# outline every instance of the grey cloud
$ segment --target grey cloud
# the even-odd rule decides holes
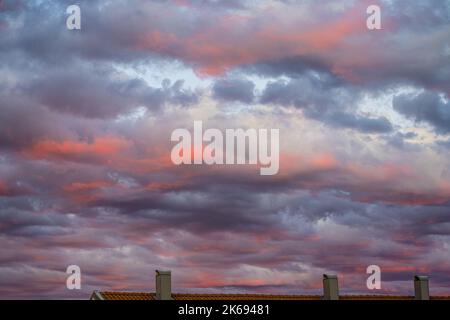
[[[417,122],[426,122],[435,128],[436,132],[445,134],[450,132],[450,102],[445,102],[437,93],[429,92],[424,92],[417,95],[399,95],[393,98],[393,107],[396,111]]]
[[[139,106],[143,106],[152,111],[156,111],[168,102],[184,106],[191,105],[198,101],[197,94],[190,90],[184,89],[182,79],[172,84],[166,80],[160,88],[150,87],[142,80],[134,78],[120,79],[118,74],[112,70],[97,69],[97,74],[94,75],[83,66],[78,69],[73,68],[69,70],[50,72],[31,82],[28,86],[28,92],[40,102],[51,109],[56,111],[80,116],[98,118],[110,118],[129,111]]]
[[[170,80],[167,79],[163,81],[163,93],[165,94],[165,98],[167,102],[183,106],[187,106],[195,104],[199,102],[199,96],[198,92],[196,92],[183,88],[185,81],[183,80],[176,80],[171,86]]]
[[[437,141],[437,145],[441,146],[442,147],[446,148],[450,150],[450,139],[446,140]]]
[[[435,0],[429,1],[417,1],[413,7],[407,0],[395,1],[386,0],[382,2],[383,23],[395,23],[396,30],[382,35],[367,34],[365,51],[361,51],[359,46],[354,47],[350,45],[339,49],[331,54],[285,56],[271,61],[261,61],[240,67],[247,72],[273,77],[284,76],[296,78],[312,71],[328,74],[335,78],[336,85],[345,83],[349,86],[358,86],[362,85],[377,90],[383,90],[404,84],[424,87],[430,90],[441,91],[449,95],[450,69],[450,52],[449,47],[450,31],[448,21],[450,21],[450,4],[446,1]],[[364,55],[367,51],[367,60],[344,71],[345,77],[342,70],[337,71],[336,67],[342,59],[345,65],[350,62],[352,55]]]
[[[297,78],[303,75],[310,73],[313,71],[330,78],[336,85],[343,81],[331,73],[331,65],[326,61],[317,56],[312,56],[304,55],[302,56],[288,57],[280,59],[266,61],[262,61],[249,65],[242,66],[241,68],[246,72],[259,75],[265,77],[273,77],[286,76],[292,78]]]
[[[387,143],[391,146],[397,149],[408,150],[417,149],[417,146],[416,146],[412,144],[405,140],[416,138],[417,134],[413,132],[402,133],[400,132],[396,132],[386,137],[386,139]]]
[[[229,0],[225,1],[217,0],[187,0],[186,3],[187,6],[195,6],[199,8],[206,7],[211,7],[215,9],[243,9],[247,8],[249,2],[252,2],[248,0]],[[168,0],[155,0],[153,1],[158,2],[163,4],[167,4]],[[181,6],[184,3],[180,3]]]
[[[0,0],[0,13],[7,12],[14,12],[24,8],[24,4],[22,0]]]
[[[220,100],[227,101],[236,101],[244,103],[252,103],[254,99],[254,94],[255,86],[253,82],[248,80],[242,79],[218,79],[214,84],[213,89],[214,97]]]
[[[25,191],[0,196],[0,237],[2,245],[0,257],[0,297],[74,297],[64,286],[66,265],[81,263],[84,276],[83,299],[95,289],[120,287],[132,290],[152,291],[151,269],[167,265],[189,290],[199,277],[209,272],[238,281],[236,273],[243,265],[273,270],[320,275],[325,268],[332,268],[350,281],[355,277],[355,268],[374,263],[398,267],[404,265],[426,268],[448,293],[449,202],[436,205],[416,205],[421,199],[432,200],[435,194],[399,189],[398,180],[365,181],[340,168],[310,170],[269,179],[251,174],[188,169],[162,169],[154,174],[131,170],[135,162],[118,168],[101,161],[74,161],[62,163],[51,159],[29,160],[18,151],[40,139],[70,138],[76,141],[89,141],[108,132],[128,137],[143,150],[160,143],[162,133],[153,128],[142,136],[134,132],[136,124],[114,125],[112,119],[141,105],[157,113],[166,103],[188,106],[198,101],[198,92],[186,88],[182,80],[171,83],[166,79],[159,88],[150,86],[144,81],[115,72],[110,66],[119,61],[132,68],[144,62],[156,64],[166,57],[136,48],[142,30],[158,30],[182,36],[197,28],[211,26],[211,19],[182,8],[169,20],[157,10],[147,10],[152,3],[121,1],[101,15],[98,1],[81,0],[83,12],[83,33],[70,33],[64,28],[65,8],[71,1],[27,2],[27,10],[11,7],[12,1],[0,1],[0,17],[23,14],[24,26],[11,24],[0,35],[0,58],[3,81],[0,85],[0,113],[1,181],[9,190],[20,184]],[[385,117],[373,118],[358,113],[357,103],[364,93],[361,87],[334,75],[330,56],[296,57],[256,63],[245,67],[243,71],[267,77],[287,76],[291,80],[270,82],[261,95],[260,103],[300,108],[307,117],[321,121],[332,127],[348,128],[364,132],[385,133],[393,129]],[[411,21],[424,11],[423,24],[430,41],[416,43],[407,30],[379,46],[388,63],[380,59],[376,68],[362,66],[351,71],[370,89],[407,82],[416,83],[438,90],[448,90],[448,57],[441,53],[446,39],[447,3],[432,0],[429,5],[423,0],[413,7],[404,2],[406,20]],[[448,103],[432,94],[423,98],[405,97],[395,100],[398,111],[412,119],[433,124],[442,132],[449,133]],[[132,182],[107,191],[89,190],[81,195],[94,196],[93,201],[77,202],[63,191],[74,182],[110,181],[111,177]],[[223,80],[217,81],[213,89],[218,99],[248,103],[254,100],[252,83],[239,79],[230,87],[224,86]],[[160,191],[147,190],[145,186],[170,178],[175,182],[186,177],[187,183]],[[176,45],[165,48],[168,59],[190,60],[183,49]],[[225,6],[239,7],[235,4],[195,1],[194,5],[209,7],[218,11]],[[386,272],[387,282],[406,279],[407,272]],[[279,288],[297,293],[304,286],[290,283]],[[136,154],[122,154],[127,160],[148,160],[144,151],[135,159]],[[143,19],[130,19],[138,11],[151,13]],[[243,290],[262,290],[265,286],[243,286]],[[392,135],[397,141],[414,137],[406,135]],[[398,14],[402,6],[390,1]],[[333,52],[331,57],[339,58],[343,53]],[[357,154],[364,164],[366,154]],[[431,27],[442,30],[436,36]],[[409,282],[402,292],[411,291]]]
[[[333,126],[345,128],[352,129],[365,133],[384,133],[391,132],[393,129],[392,125],[388,119],[384,117],[371,118],[352,114],[348,113],[338,112],[334,112],[326,115],[322,120],[326,119],[325,122]],[[320,119],[323,117],[315,112],[315,117]]]
[[[388,119],[384,117],[369,117],[357,114],[357,106],[358,100],[361,95],[360,91],[346,87],[339,86],[334,86],[334,80],[326,75],[314,73],[310,73],[306,76],[288,81],[282,80],[269,83],[264,90],[260,99],[261,103],[266,103],[285,106],[294,106],[302,110],[307,117],[320,121],[331,126],[352,129],[365,133],[386,133],[393,130],[392,125]]]
[[[33,207],[26,208],[26,205],[21,205],[23,208],[16,208],[12,206],[5,207],[5,204],[0,206],[0,229],[2,234],[27,237],[33,237],[49,235],[65,234],[71,231],[65,227],[72,226],[67,216],[55,213],[48,213],[45,215],[40,215]],[[13,201],[9,201],[9,205],[13,205]]]
[[[386,0],[382,0],[382,4],[385,17],[389,19],[393,17],[397,17],[401,21],[401,25],[405,28],[421,31],[425,29],[430,29],[437,26],[447,24],[450,19],[450,4],[448,1],[434,0],[417,0],[413,6],[411,4],[408,0],[399,0],[395,1]]]
[[[359,91],[344,87],[334,85],[333,79],[321,73],[309,72],[300,77],[294,78],[287,80],[279,80],[269,82],[263,91],[260,98],[260,103],[279,104],[285,106],[294,106],[298,108],[305,109],[313,108],[319,111],[325,111],[342,106],[348,108],[350,103],[359,98]]]
[[[56,136],[64,136],[67,132],[64,126],[64,121],[67,125],[68,121],[49,112],[44,107],[40,106],[30,99],[0,95],[0,149],[16,150],[32,144],[39,139],[43,137]]]

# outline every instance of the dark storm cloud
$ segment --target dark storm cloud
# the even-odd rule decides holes
[[[58,72],[46,74],[45,76],[30,84],[28,90],[35,99],[43,105],[55,111],[86,117],[113,117],[126,112],[136,107],[143,102],[136,94],[130,95],[138,90],[141,95],[145,92],[146,86],[140,81],[122,82],[119,80],[115,81],[111,79],[112,73],[98,71],[95,76],[90,71],[70,70],[62,70]],[[152,102],[149,106],[155,108],[159,107],[163,100],[162,95],[154,94],[153,90],[148,90],[148,95],[154,97]]]
[[[365,133],[384,133],[391,132],[393,129],[392,125],[388,119],[384,117],[372,118],[365,117],[352,114],[348,113],[336,112],[328,115],[323,119],[325,122],[333,126],[352,129]],[[320,119],[322,117],[318,113],[315,117]]]
[[[66,66],[76,62],[81,58],[86,61],[128,63],[136,65],[143,63],[157,65],[162,61],[172,61],[174,56],[166,57],[164,53],[144,49],[140,43],[146,39],[146,30],[159,29],[192,29],[190,20],[182,20],[174,21],[163,18],[172,12],[183,17],[185,8],[175,6],[172,1],[168,7],[163,1],[143,2],[138,0],[109,2],[83,0],[78,2],[82,13],[82,30],[72,32],[66,29],[66,8],[74,3],[68,0],[43,2],[37,1],[29,1],[26,6],[13,14],[20,15],[20,23],[9,24],[7,32],[0,33],[0,42],[1,54],[21,53],[33,62],[54,66],[55,65]],[[128,19],[138,13],[138,18]],[[176,53],[177,47],[173,49],[172,54]],[[135,7],[143,8],[136,12]]]
[[[383,1],[383,9],[387,10],[385,13],[388,17],[395,17],[401,21],[401,26],[409,29],[422,30],[425,28],[430,29],[437,26],[448,24],[450,20],[450,4],[448,1],[432,0],[417,0],[412,7],[411,3],[407,0],[399,0],[394,2],[386,0],[387,1]]]
[[[266,77],[272,77],[274,78],[282,76],[286,76],[292,78],[296,78],[314,71],[330,78],[334,78],[333,81],[336,85],[343,83],[343,79],[340,79],[331,73],[332,65],[320,58],[321,57],[304,55],[302,56],[284,58],[275,60],[263,61],[250,65],[243,66],[241,70],[254,74]]]
[[[24,6],[23,1],[19,0],[0,0],[0,13],[9,12],[19,11],[19,10],[24,8]]]
[[[284,106],[294,106],[301,109],[309,109],[316,112],[324,112],[334,108],[338,108],[342,105],[347,108],[345,99],[348,99],[348,93],[345,89],[341,91],[339,87],[333,88],[328,88],[327,80],[323,80],[318,76],[311,74],[311,75],[296,79],[292,79],[288,81],[284,80],[280,80],[268,83],[261,95],[260,102],[266,104],[278,104]]]
[[[261,212],[261,207],[253,207],[258,201],[259,196],[253,196],[236,191],[229,187],[223,187],[211,192],[197,191],[189,192],[188,188],[175,194],[170,193],[149,195],[148,193],[136,195],[129,199],[123,199],[119,201],[112,199],[99,200],[91,204],[93,206],[117,209],[123,215],[133,214],[133,216],[141,218],[145,221],[152,221],[157,224],[165,227],[184,228],[190,231],[209,233],[207,232],[231,230],[242,232],[247,231],[263,230],[271,224],[267,221],[269,208]]]
[[[447,140],[442,141],[438,141],[437,143],[438,145],[444,147],[444,148],[448,148],[450,151],[450,139]]]
[[[254,99],[254,94],[255,86],[253,82],[248,80],[242,79],[218,79],[214,84],[213,89],[214,97],[219,100],[228,101],[236,101],[244,103],[252,103]]]
[[[69,224],[69,219],[56,213],[44,215],[40,215],[36,212],[19,211],[12,208],[2,208],[0,215],[0,221],[1,219],[0,228],[1,232],[5,235],[29,237],[36,237],[46,235],[52,236],[57,235],[70,233],[72,231],[68,227],[72,228],[74,226]]]
[[[392,205],[376,204],[368,205],[358,200],[358,192],[366,198],[373,191],[373,197],[379,196],[376,190],[386,188],[386,182],[381,181],[378,186],[372,181],[337,182],[346,175],[330,172],[326,176],[333,176],[330,187],[322,187],[328,191],[313,195],[303,190],[308,190],[308,183],[317,183],[322,173],[318,172],[312,176],[291,175],[277,187],[277,181],[263,183],[257,179],[252,183],[247,179],[228,179],[215,174],[214,179],[208,175],[191,182],[180,191],[175,193],[170,191],[152,194],[135,192],[132,196],[118,200],[106,198],[90,203],[89,206],[114,209],[118,213],[167,227],[184,229],[190,232],[205,233],[230,230],[241,233],[250,233],[275,229],[281,232],[287,226],[280,226],[280,213],[313,223],[330,217],[346,226],[357,227],[366,226],[384,232],[389,229],[408,230],[416,235],[440,234],[439,229],[432,229],[435,224],[444,229],[449,220],[445,213],[449,206],[444,204],[434,206]],[[410,199],[413,203],[420,195],[411,195]],[[433,221],[433,223],[418,223],[418,221]],[[405,196],[397,192],[400,199]],[[409,220],[404,222],[406,215]],[[386,218],[378,219],[381,215]],[[343,191],[338,192],[332,189]]]
[[[434,242],[430,236],[447,233],[446,226],[449,222],[445,207],[414,207],[375,205],[368,206],[333,193],[321,193],[313,195],[307,192],[299,192],[289,195],[278,193],[251,194],[235,190],[236,186],[229,186],[229,190],[221,188],[194,192],[170,193],[163,197],[133,199],[96,204],[118,209],[120,214],[105,210],[103,214],[82,217],[78,216],[76,220],[39,216],[37,212],[28,214],[36,219],[25,219],[23,213],[11,224],[6,211],[4,232],[34,242],[35,252],[45,244],[46,248],[71,246],[71,255],[67,256],[54,249],[47,252],[43,268],[51,265],[57,270],[64,270],[64,260],[68,263],[78,262],[88,277],[85,281],[85,285],[109,286],[108,281],[102,280],[102,276],[111,271],[102,270],[106,261],[117,266],[124,265],[123,257],[135,255],[134,263],[144,259],[141,279],[151,279],[151,274],[144,271],[150,265],[159,265],[163,261],[149,260],[143,257],[154,255],[151,250],[162,250],[166,255],[173,250],[174,254],[191,253],[171,267],[173,269],[195,265],[218,272],[223,268],[233,268],[237,263],[281,270],[290,270],[301,275],[301,270],[294,268],[290,264],[307,262],[318,270],[331,268],[341,273],[351,274],[358,265],[366,266],[375,262],[387,268],[391,261],[402,261],[408,265],[433,267],[426,262]],[[115,253],[104,246],[105,257],[92,263],[86,262],[86,255],[93,257],[89,250],[101,247],[100,233],[103,239],[103,246],[114,241],[133,249],[131,253],[122,257],[122,263],[113,262]],[[158,242],[144,244],[144,239],[151,234],[148,230],[178,230],[164,234],[158,234],[159,238],[170,244],[170,248],[158,248]],[[125,281],[131,290],[141,287],[133,281],[123,279],[132,270],[127,267],[119,275],[113,272],[109,275],[117,281]],[[86,230],[95,225],[95,234],[86,233],[83,241],[79,241],[81,234],[69,239],[66,230]],[[29,251],[22,251],[22,262],[35,264]],[[332,255],[323,255],[323,249],[339,251],[344,260]],[[389,280],[401,280],[404,275],[400,272],[391,272]],[[436,270],[433,274],[437,277],[446,277],[443,271]],[[42,295],[55,286],[46,281],[49,287],[43,290]],[[291,288],[295,291],[306,288],[306,284]],[[114,239],[104,239],[105,234],[115,234]],[[260,291],[259,286],[246,288],[251,291]],[[16,275],[16,281],[24,280],[25,275]],[[345,236],[344,231],[362,233]],[[234,236],[221,236],[218,232],[227,232]],[[83,220],[84,229],[75,228]],[[4,264],[2,269],[5,276],[8,264]],[[2,294],[12,296],[18,293],[6,293],[4,288]],[[38,288],[28,287],[27,292],[33,292]],[[390,247],[389,252],[382,248],[388,243]],[[320,232],[324,223],[332,223]],[[151,290],[150,285],[144,285],[143,290]],[[0,283],[7,283],[4,278],[0,276]],[[340,235],[338,240],[328,234]],[[384,245],[375,239],[384,239]],[[281,291],[290,289],[283,285]],[[261,244],[267,249],[260,251]],[[37,286],[36,280],[29,283]],[[318,240],[307,240],[316,236]]]
[[[83,1],[78,2],[82,10],[82,32],[70,32],[66,27],[66,8],[74,3],[67,1],[51,1],[45,2],[29,1],[26,6],[16,13],[21,17],[20,23],[9,24],[7,32],[0,33],[2,54],[15,53],[25,54],[27,58],[36,63],[42,63],[53,66],[58,64],[62,67],[66,66],[82,57],[87,60],[118,61],[136,62],[136,60],[144,60],[148,62],[156,57],[150,53],[144,53],[136,49],[137,38],[141,30],[145,29],[145,22],[141,19],[132,19],[133,23],[124,24],[121,9],[129,11],[130,7],[123,2],[118,2],[106,13],[100,8],[105,4],[100,1]]]
[[[45,108],[26,98],[6,97],[0,94],[1,103],[0,114],[0,149],[8,149],[17,150],[29,145],[44,137],[53,136],[63,136],[66,132],[62,118],[49,112]],[[34,111],[30,113],[30,107]],[[21,124],[19,127],[17,123]]]
[[[211,7],[217,9],[243,9],[247,7],[249,0],[229,0],[225,1],[217,0],[181,0],[175,3],[183,8],[183,6],[188,7]],[[154,0],[154,2],[158,2],[164,4],[170,4],[171,0]]]
[[[242,190],[236,190],[235,184],[196,192],[168,193],[163,196],[150,194],[119,200],[110,199],[95,202],[90,205],[116,209],[121,216],[126,217],[130,228],[145,229],[175,228],[200,235],[216,232],[236,232],[240,234],[257,234],[264,230],[269,237],[292,232],[291,237],[301,237],[310,235],[316,222],[331,219],[335,223],[355,229],[367,228],[366,237],[377,237],[383,234],[389,238],[389,234],[399,236],[402,240],[391,239],[401,245],[413,245],[424,239],[424,246],[430,246],[432,241],[426,237],[433,235],[444,235],[448,233],[449,219],[447,214],[448,206],[410,206],[373,204],[369,206],[363,203],[351,200],[341,194],[332,192],[324,192],[314,195],[307,192],[296,192],[290,195],[283,193],[264,193],[252,195]],[[63,235],[73,223],[79,224],[80,220],[71,220],[66,217],[55,214],[43,216],[38,214],[39,206],[31,205],[32,201],[18,202],[13,199],[4,204],[7,208],[21,208],[21,213],[12,214],[12,209],[3,210],[3,233],[13,233],[17,236],[38,236],[56,233]],[[111,220],[111,227],[114,227],[114,210],[101,219]],[[323,266],[327,265],[317,256],[317,263]],[[362,251],[358,253],[361,259],[365,256]],[[402,254],[399,247],[398,255]]]
[[[384,117],[373,118],[357,114],[357,109],[356,105],[362,93],[358,90],[340,86],[333,86],[333,79],[320,74],[310,73],[309,75],[287,81],[283,80],[268,83],[261,96],[260,102],[285,106],[294,106],[303,110],[307,117],[321,121],[331,126],[352,129],[365,133],[386,133],[392,131],[393,127],[389,120]]]
[[[195,104],[198,100],[196,93],[183,88],[183,81],[179,80],[172,84],[167,80],[163,81],[161,89],[149,86],[142,80],[135,78],[123,80],[117,78],[121,75],[111,70],[97,69],[96,75],[85,68],[50,72],[43,77],[32,82],[27,91],[44,105],[56,111],[74,114],[79,116],[105,118],[112,117],[128,112],[136,107],[143,106],[150,110],[157,110],[167,103],[172,103],[184,106]]]
[[[431,92],[424,92],[414,96],[408,95],[399,95],[393,98],[393,105],[394,109],[408,118],[418,122],[425,122],[432,126],[439,133],[446,134],[450,132],[450,102],[444,100],[439,94]]]

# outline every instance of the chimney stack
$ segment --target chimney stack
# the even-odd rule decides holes
[[[171,289],[171,271],[167,271],[155,270],[156,272],[156,277],[155,275],[156,283],[156,299],[159,300],[172,300]]]
[[[339,296],[338,279],[337,275],[333,275],[323,274],[323,288],[324,292],[323,299],[326,300],[339,300]]]
[[[428,277],[426,276],[420,276],[416,275],[414,278],[415,299],[416,300],[429,300],[429,286]]]

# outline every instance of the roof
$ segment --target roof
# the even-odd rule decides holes
[[[259,294],[202,294],[180,293],[174,293],[171,297],[175,300],[321,300],[323,296],[317,295],[281,295]],[[94,291],[90,299],[93,300],[156,300],[155,293],[147,292],[130,292]],[[339,297],[340,300],[414,300],[414,296],[378,295],[344,295]],[[450,296],[432,296],[430,300],[450,300]]]

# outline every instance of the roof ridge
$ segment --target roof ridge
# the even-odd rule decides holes
[[[322,299],[322,295],[318,294],[284,294],[262,293],[172,293],[172,297],[175,299],[186,300],[193,300],[197,299],[202,300],[213,300],[217,298],[220,300],[237,298],[236,299],[241,300],[247,298],[251,300],[256,300],[259,298],[264,300],[268,299],[279,300],[303,300],[301,299],[309,300]],[[103,300],[152,300],[156,299],[156,293],[154,292],[116,291],[94,291],[93,295],[91,295],[91,299],[96,298]],[[388,300],[392,299],[396,300],[401,299],[409,300],[414,299],[414,296],[408,295],[371,294],[343,294],[338,297],[344,300],[349,300],[379,299]],[[450,296],[440,295],[434,295],[429,298],[435,300],[450,300]]]

